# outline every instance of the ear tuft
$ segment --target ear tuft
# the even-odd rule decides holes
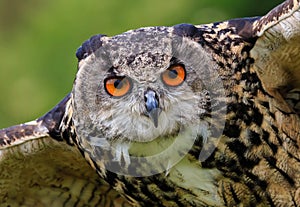
[[[198,28],[191,24],[179,24],[174,26],[174,31],[172,32],[176,35],[183,37],[191,37],[189,38],[194,39],[196,37],[200,36],[201,32],[202,31],[198,29]]]
[[[77,50],[76,52],[76,56],[79,62],[80,61],[88,56],[94,52],[99,48],[102,46],[102,42],[101,38],[107,35],[98,34],[98,35],[93,36],[88,40],[83,43]]]

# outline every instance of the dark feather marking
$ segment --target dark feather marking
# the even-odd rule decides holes
[[[63,139],[61,135],[62,132],[60,131],[59,127],[63,117],[65,115],[66,111],[66,105],[69,100],[70,102],[70,94],[68,94],[64,99],[51,110],[43,116],[42,117],[38,119],[38,121],[42,121],[42,123],[49,131],[49,135],[53,138],[57,140],[62,141]]]
[[[235,32],[242,37],[244,38],[242,39],[250,43],[254,44],[257,38],[253,34],[253,23],[261,17],[253,17],[251,18],[247,18],[235,19],[231,20],[228,22],[230,27],[234,27],[236,31]]]
[[[266,159],[270,165],[272,167],[276,169],[276,171],[277,171],[288,181],[291,186],[292,186],[296,183],[295,182],[288,174],[278,167],[277,167],[276,163],[276,159],[272,157],[267,157]]]
[[[271,22],[273,22],[278,21],[278,20],[281,16],[285,14],[290,13],[290,9],[294,7],[294,1],[292,0],[287,0],[270,11],[269,13],[258,20],[258,25],[254,28],[253,29],[253,34],[255,34],[259,31],[266,25]]]

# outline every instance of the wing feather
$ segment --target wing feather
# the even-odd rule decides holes
[[[70,97],[69,95],[56,106],[52,110],[42,117],[34,121],[0,130],[0,200],[2,205],[9,206],[62,206],[62,204],[69,206],[129,206],[127,202],[110,186],[102,181],[96,173],[87,163],[77,148],[66,143],[55,140],[59,138],[61,123],[63,119],[70,110],[66,110],[70,105]]]
[[[42,125],[42,121],[35,120],[27,123],[14,126],[4,129],[0,130],[0,150],[18,145],[30,140],[44,137],[49,136],[49,132],[47,128],[46,127]]]
[[[296,88],[300,88],[300,9],[299,0],[288,0],[272,10],[266,15],[258,19],[253,23],[252,34],[258,38],[250,54],[254,59],[254,67],[261,79],[265,88],[270,92],[275,91],[280,91],[283,96],[285,96],[286,92]]]

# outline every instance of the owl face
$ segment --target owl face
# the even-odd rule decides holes
[[[211,100],[209,91],[214,87],[218,87],[217,76],[214,72],[215,66],[198,43],[193,40],[190,35],[193,26],[183,26],[174,27],[151,27],[127,32],[113,37],[97,36],[86,42],[78,51],[77,56],[83,57],[79,62],[79,68],[72,92],[73,98],[73,106],[76,112],[73,117],[76,128],[79,133],[83,143],[91,144],[93,140],[97,140],[97,145],[105,146],[112,143],[126,144],[124,153],[128,154],[128,143],[149,143],[155,141],[173,139],[188,136],[193,140],[200,135],[206,139],[209,134],[206,121],[201,118],[210,113]]]
[[[207,100],[207,91],[203,82],[197,72],[200,59],[199,55],[193,55],[184,47],[201,47],[186,37],[187,45],[183,45],[184,37],[174,35],[173,28],[163,28],[145,28],[109,38],[110,37],[101,37],[101,46],[83,61],[79,63],[79,69],[76,80],[74,94],[75,106],[79,106],[89,118],[92,126],[108,139],[124,139],[132,141],[145,142],[151,141],[161,136],[165,137],[172,136],[191,123],[195,123],[206,110],[209,100]],[[75,91],[78,85],[83,92]]]

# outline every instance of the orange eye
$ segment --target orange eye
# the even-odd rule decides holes
[[[109,78],[104,81],[105,88],[106,92],[112,96],[116,97],[120,97],[123,96],[129,92],[131,88],[132,84],[129,78],[123,77],[112,77],[114,78]]]
[[[168,86],[173,86],[171,87],[178,86],[184,82],[186,76],[186,72],[183,65],[181,65],[177,64],[177,65],[170,66],[167,70],[162,73],[162,79],[164,83]]]

